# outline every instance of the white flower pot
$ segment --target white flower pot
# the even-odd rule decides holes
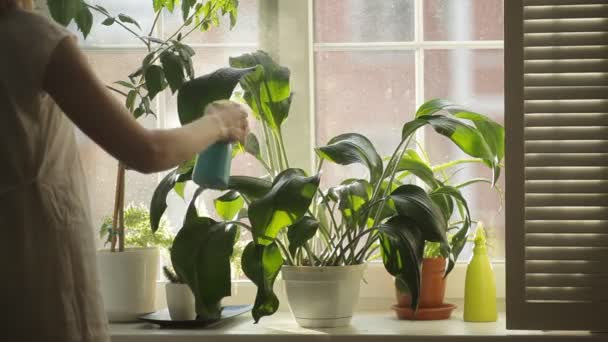
[[[105,309],[110,322],[124,322],[135,321],[137,317],[155,311],[156,283],[158,278],[159,258],[159,248],[153,247],[151,248],[129,248],[122,252],[111,252],[107,250],[100,250],[97,255],[100,277],[101,292]]]
[[[313,267],[283,266],[281,271],[285,286],[286,294],[290,308],[295,319],[300,326],[307,328],[321,328],[345,326],[349,325],[358,301],[360,285],[366,265],[328,267]]]
[[[196,318],[195,305],[195,298],[189,286],[185,284],[167,283],[165,286],[166,298],[168,309],[172,320],[193,320]]]

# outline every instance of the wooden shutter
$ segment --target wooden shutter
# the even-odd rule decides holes
[[[505,0],[505,76],[507,147],[506,191],[507,324],[508,329],[608,330],[608,0]]]

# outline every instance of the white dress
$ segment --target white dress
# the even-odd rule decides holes
[[[40,15],[17,9],[11,9],[0,14],[0,334],[9,341],[108,341],[106,319],[99,290],[94,239],[87,190],[75,140],[74,127],[48,94],[42,88],[43,75],[50,58],[58,43],[70,35],[68,31]]]

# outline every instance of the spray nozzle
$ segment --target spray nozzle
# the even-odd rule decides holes
[[[478,246],[485,246],[486,244],[486,235],[484,226],[482,222],[479,222],[477,225],[474,241],[475,245]]]

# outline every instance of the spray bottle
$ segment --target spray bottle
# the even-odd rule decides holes
[[[480,222],[477,227],[474,241],[475,245],[472,258],[467,269],[465,284],[464,322],[494,322],[498,319],[496,299],[496,288],[495,277],[490,260],[487,254],[487,246],[485,231],[482,223]]]

